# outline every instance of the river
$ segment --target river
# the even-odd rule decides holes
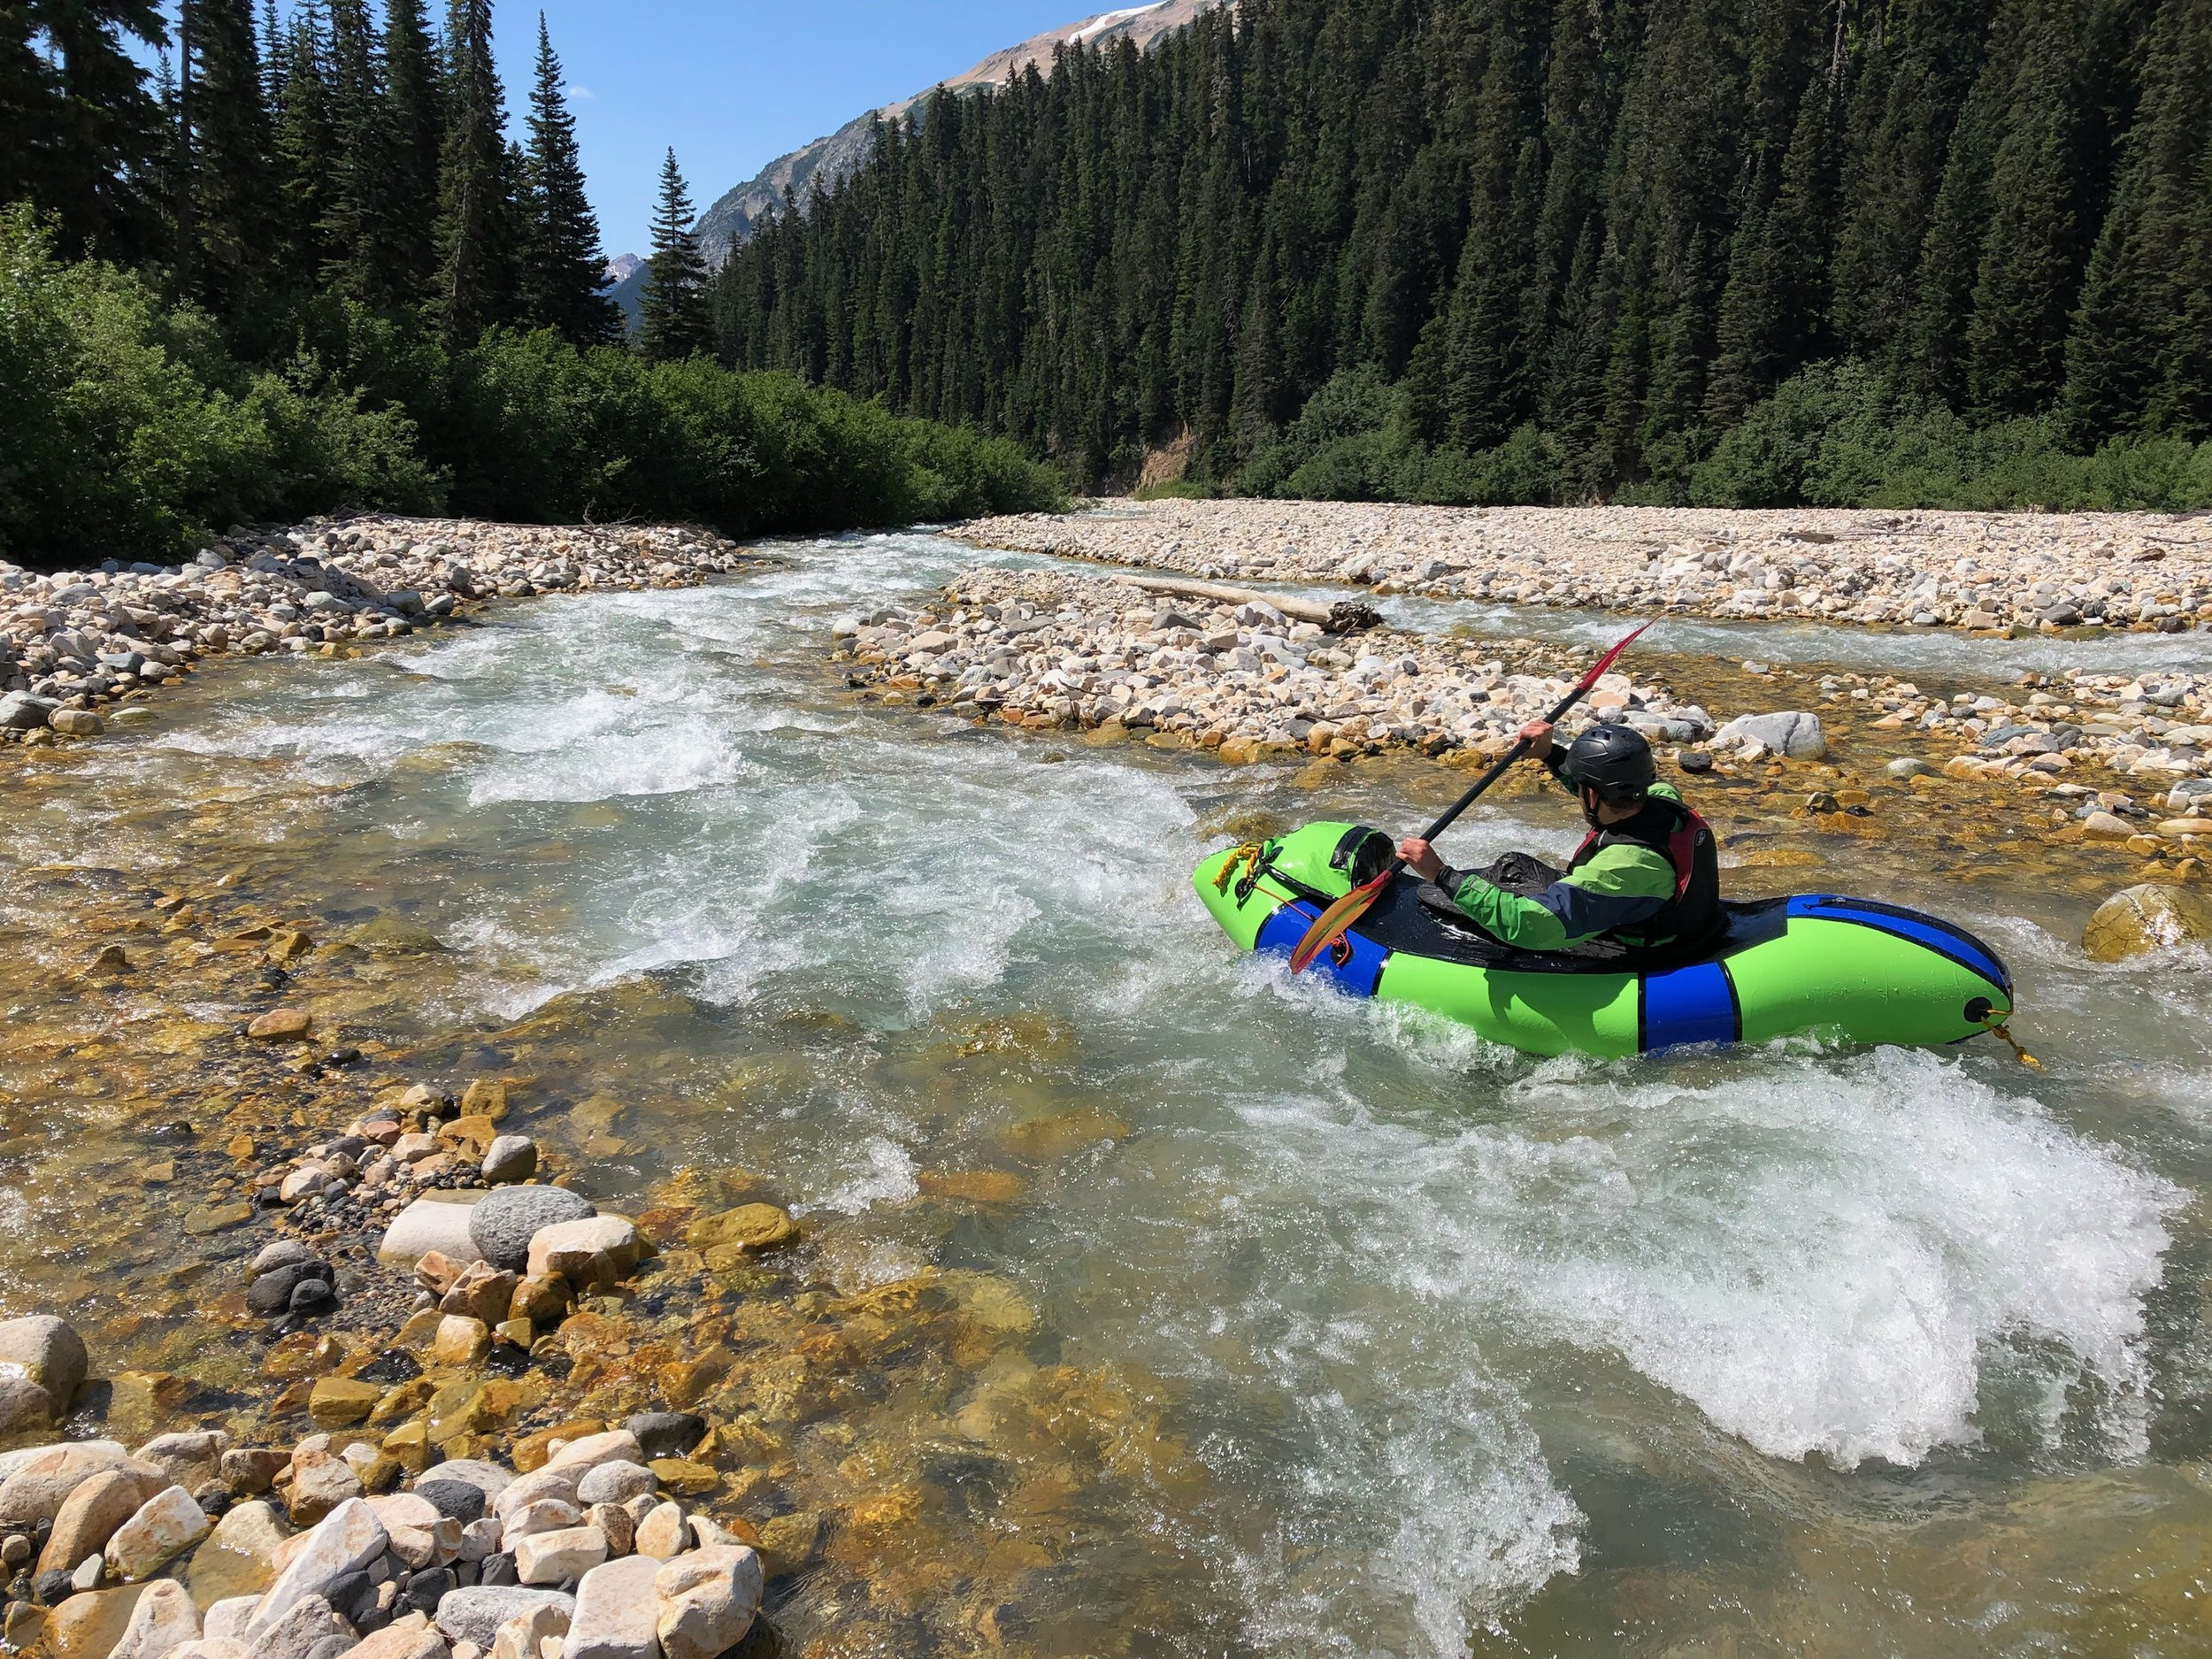
[[[538,1010],[561,1010],[575,1040],[536,1060],[547,1097],[627,1102],[622,1146],[590,1171],[595,1195],[619,1202],[689,1164],[757,1171],[836,1230],[829,1277],[867,1284],[932,1263],[1010,1279],[1040,1312],[1028,1360],[1115,1370],[1155,1404],[1173,1462],[1089,1493],[1081,1547],[1026,1578],[1018,1649],[1064,1654],[1989,1653],[2202,1651],[2212,1557],[2212,1348],[2200,1302],[2212,1164],[2212,1000],[2200,962],[2100,968],[2073,947],[2084,907],[1992,864],[1973,882],[1936,881],[1908,848],[1848,847],[1835,868],[1755,872],[1939,908],[1995,944],[2018,976],[2032,1072],[1990,1042],[1945,1054],[1777,1048],[1630,1063],[1527,1059],[1405,1012],[1335,998],[1233,954],[1187,890],[1188,870],[1240,811],[1408,821],[1403,770],[1356,771],[1317,794],[1290,772],[856,705],[826,657],[833,617],[933,588],[978,554],[910,533],[784,545],[774,565],[693,590],[536,601],[351,662],[246,662],[162,698],[132,740],[87,750],[0,824],[0,870],[88,863],[140,878],[229,858],[319,927],[396,916],[457,948],[379,1006],[380,1020],[454,1052]],[[981,1165],[1022,1172],[1023,1202],[939,1225],[912,1204],[928,1170]],[[20,1302],[59,1271],[29,1243],[50,1202],[15,1164],[7,1273]],[[1569,839],[1563,814],[1518,803],[1470,822],[1460,857]],[[780,1616],[799,1634],[834,1627],[836,1609],[803,1596]],[[1955,644],[1927,640],[1925,667],[1958,672]],[[1673,649],[1723,649],[1708,626]]]

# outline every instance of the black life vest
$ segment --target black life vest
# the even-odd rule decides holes
[[[1675,894],[1657,913],[1644,921],[1606,935],[1633,949],[1692,950],[1711,942],[1726,928],[1726,917],[1721,904],[1717,841],[1706,821],[1684,803],[1653,795],[1634,818],[1590,833],[1570,861],[1569,873],[1582,866],[1606,847],[1628,844],[1647,848],[1665,856],[1676,873]]]

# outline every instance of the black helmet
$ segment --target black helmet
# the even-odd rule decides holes
[[[1600,724],[1585,730],[1568,748],[1560,766],[1561,776],[1578,788],[1594,788],[1603,800],[1615,806],[1631,805],[1641,800],[1657,775],[1649,743],[1639,732],[1624,725]]]

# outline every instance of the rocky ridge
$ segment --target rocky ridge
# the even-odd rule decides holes
[[[1647,611],[1664,606],[1706,617],[1993,629],[2141,628],[2173,632],[2212,620],[2212,517],[2152,514],[2014,514],[1811,509],[1771,511],[1632,507],[1466,509],[1252,500],[1158,502],[1079,515],[1026,515],[973,521],[958,533],[978,545],[1224,577],[1353,584],[1438,598]]]

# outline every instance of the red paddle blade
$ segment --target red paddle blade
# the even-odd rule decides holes
[[[1640,626],[1609,650],[1586,674],[1578,683],[1576,689],[1579,692],[1586,692],[1593,687],[1632,643],[1653,624],[1649,620]]]
[[[1290,956],[1291,972],[1301,973],[1322,950],[1333,943],[1369,909],[1395,873],[1394,866],[1367,883],[1354,888],[1329,906],[1308,930]]]

